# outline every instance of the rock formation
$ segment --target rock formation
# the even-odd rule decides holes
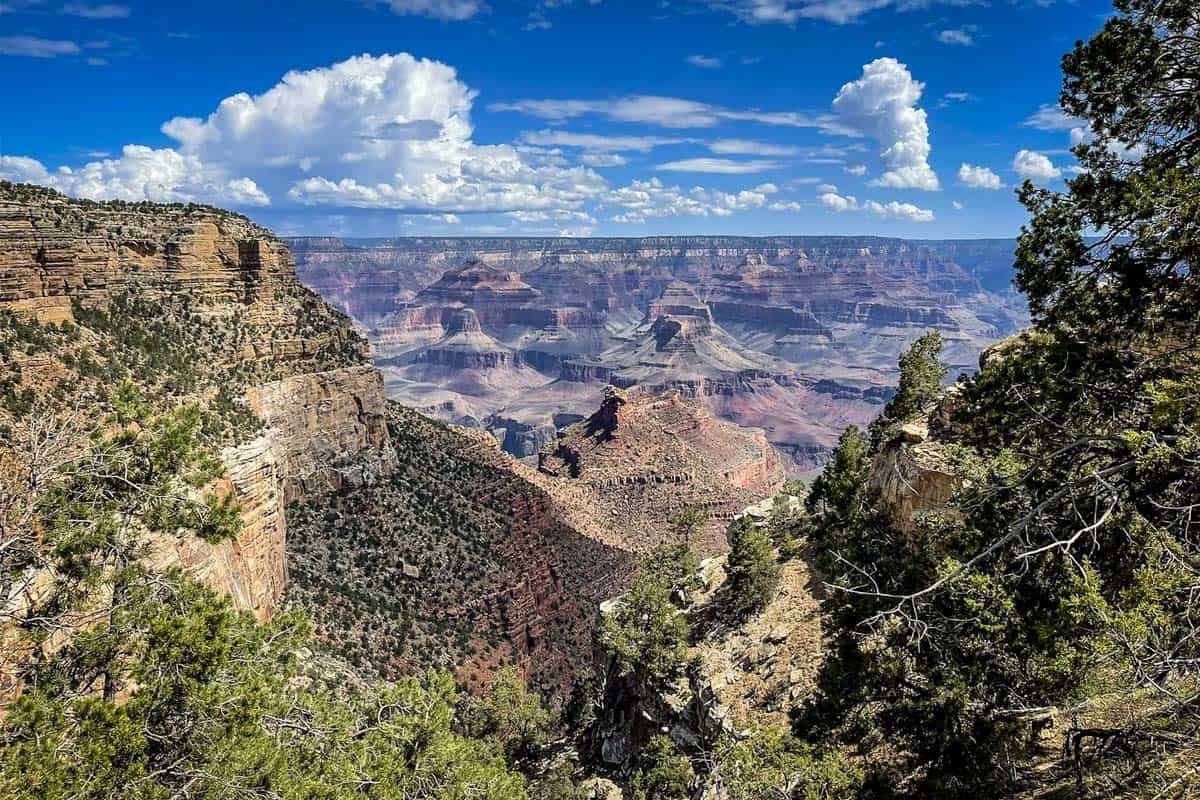
[[[725,555],[704,559],[695,578],[697,588],[679,601],[694,633],[685,658],[688,666],[666,686],[643,683],[632,673],[623,673],[615,662],[608,665],[591,743],[599,760],[616,774],[628,774],[636,755],[652,735],[667,734],[683,752],[703,751],[723,739],[745,737],[749,732],[788,726],[789,712],[813,691],[823,657],[821,602],[823,592],[815,574],[803,556],[782,560],[779,586],[764,609],[746,619],[731,619],[723,608],[723,593],[727,584]],[[802,512],[798,497],[781,496],[742,510],[761,526],[786,525],[789,517]],[[605,604],[602,613],[609,613],[621,603],[619,598]]]
[[[644,552],[663,542],[669,533],[668,516],[687,507],[701,507],[711,518],[703,539],[695,545],[708,553],[725,550],[724,528],[733,515],[755,500],[770,494],[785,479],[781,460],[760,430],[747,430],[714,417],[705,407],[675,392],[662,395],[647,395],[609,387],[600,408],[590,417],[565,429],[538,457],[538,470],[560,490],[578,494],[575,508],[588,509],[603,526],[620,533],[625,548]]]
[[[917,419],[904,424],[893,438],[884,444],[873,463],[868,487],[878,492],[881,506],[897,529],[911,534],[916,532],[921,515],[945,511],[952,496],[961,487],[962,479],[953,465],[944,445],[931,435],[927,419]]]
[[[584,381],[600,379],[621,387],[639,386],[652,393],[674,388],[696,397],[752,391],[755,382],[797,383],[795,368],[782,360],[744,348],[715,322],[711,311],[686,284],[675,282],[649,304],[646,316],[629,341],[593,358],[570,360],[563,365],[563,377],[568,380]]]
[[[454,664],[464,684],[483,687],[500,666],[515,663],[534,684],[563,697],[591,660],[597,604],[623,588],[638,553],[665,536],[665,515],[685,504],[701,504],[714,513],[711,549],[719,549],[720,522],[782,480],[780,461],[760,433],[742,431],[679,399],[633,401],[609,432],[614,443],[645,449],[646,464],[622,473],[617,454],[580,449],[587,476],[561,480],[511,460],[488,434],[450,428],[387,402],[383,375],[367,362],[366,345],[346,319],[297,283],[288,249],[246,218],[205,207],[85,203],[42,190],[5,185],[0,191],[0,345],[17,336],[0,375],[0,424],[25,415],[24,391],[81,402],[98,421],[107,411],[107,375],[130,377],[161,408],[194,401],[212,417],[211,441],[222,457],[224,476],[210,489],[238,500],[243,524],[236,538],[212,545],[195,537],[155,535],[150,555],[159,568],[179,566],[263,619],[276,612],[287,595],[312,613],[319,638],[363,668],[389,675]],[[428,288],[419,310],[391,310],[427,339],[392,363],[414,380],[443,381],[464,396],[547,382],[524,350],[501,341],[486,326],[538,324],[549,342],[560,325],[588,324],[590,310],[537,308],[541,292],[510,273],[472,262]],[[546,425],[503,422],[531,456],[574,420],[546,407]],[[5,610],[19,616],[45,587],[47,576],[33,573],[4,595]],[[15,320],[54,322],[46,329]]]
[[[123,346],[87,326],[95,312],[116,328],[177,324],[171,336],[188,329],[188,342],[146,340],[146,347],[178,347],[188,353],[199,398],[221,385],[244,388],[252,408],[267,425],[259,435],[231,443],[223,452],[229,483],[243,509],[243,528],[236,540],[215,546],[198,541],[163,543],[159,558],[174,559],[263,618],[278,607],[286,580],[284,549],[284,502],[318,485],[335,486],[362,478],[362,469],[388,471],[392,461],[383,418],[384,386],[366,360],[366,345],[342,318],[297,282],[292,258],[284,243],[246,218],[208,207],[86,203],[43,190],[9,185],[0,190],[0,309],[46,323],[78,322],[87,333],[84,346],[88,353]],[[86,398],[89,382],[65,366],[72,353],[59,352],[13,365],[22,382],[44,390],[69,378]],[[131,308],[145,309],[151,316],[116,320],[109,310],[117,299],[124,314]],[[373,466],[340,467],[361,457]],[[152,376],[132,374],[132,379],[150,381]],[[167,383],[177,383],[180,376],[166,375]]]
[[[350,313],[368,330],[392,397],[452,421],[488,428],[511,454],[525,456],[556,416],[577,417],[591,412],[606,384],[678,389],[703,397],[717,415],[746,426],[765,427],[792,473],[812,473],[848,423],[864,424],[878,412],[896,378],[896,356],[926,328],[939,328],[946,342],[945,355],[955,369],[970,371],[981,349],[1023,324],[1028,314],[1007,288],[1012,242],[912,242],[874,237],[660,237],[643,239],[485,239],[295,240],[302,278]],[[439,348],[463,308],[474,309],[491,356],[449,356]],[[418,357],[438,368],[413,368]]]

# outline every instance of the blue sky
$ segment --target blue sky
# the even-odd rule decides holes
[[[926,238],[1015,235],[1026,216],[1012,192],[1023,177],[1060,189],[1074,162],[1067,148],[1089,133],[1056,108],[1061,55],[1100,26],[1110,7],[1103,2],[910,2],[906,0],[381,0],[150,2],[82,0],[0,0],[0,177],[37,182],[88,198],[195,200],[233,207],[286,234],[431,235],[883,234]]]

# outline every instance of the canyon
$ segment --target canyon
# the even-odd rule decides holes
[[[591,664],[598,604],[623,590],[639,555],[670,539],[668,516],[695,505],[710,513],[702,547],[712,553],[725,550],[724,523],[742,507],[771,493],[784,477],[781,461],[764,436],[721,420],[685,392],[631,400],[617,390],[572,418],[558,417],[564,436],[540,467],[513,459],[489,432],[443,424],[386,398],[386,344],[377,370],[353,321],[301,285],[287,244],[244,217],[210,207],[77,201],[33,186],[0,187],[0,454],[0,489],[7,500],[23,497],[22,475],[68,462],[113,408],[113,393],[128,382],[158,411],[195,403],[203,415],[206,442],[218,457],[223,475],[210,490],[236,501],[241,524],[236,537],[213,543],[196,536],[153,534],[147,558],[159,569],[181,568],[264,621],[294,607],[311,615],[319,641],[365,673],[391,677],[450,666],[465,687],[482,688],[504,666],[515,666],[532,685],[563,698]],[[540,296],[517,276],[470,264],[430,290],[447,315],[433,318],[410,368],[439,381],[528,369],[535,389],[544,374],[483,331],[514,307]],[[6,549],[1,597],[4,620],[20,620],[48,603],[58,578],[34,541],[25,557]],[[0,625],[6,656],[0,667],[0,701],[20,686],[6,658],[27,657],[17,625]],[[69,424],[57,462],[33,464],[46,450],[24,446],[38,426]],[[420,333],[421,312],[413,312],[406,325]]]
[[[929,328],[941,331],[952,376],[973,371],[982,350],[1028,323],[1027,310],[1011,288],[1012,240],[912,241],[874,237],[657,237],[641,239],[432,238],[348,240],[327,237],[288,239],[301,280],[351,317],[370,340],[390,397],[441,419],[490,431],[507,453],[533,461],[561,430],[591,414],[609,384],[646,397],[673,390],[697,400],[717,417],[748,427],[763,428],[791,475],[814,475],[847,424],[863,425],[878,414],[896,382],[896,357],[906,345]]]

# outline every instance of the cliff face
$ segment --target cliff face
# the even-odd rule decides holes
[[[267,426],[266,437],[278,461],[285,502],[305,494],[357,486],[391,473],[396,466],[396,455],[390,444],[386,422],[387,409],[382,376],[371,366],[349,366],[341,369],[298,375],[251,388],[248,393],[250,404]]]
[[[742,426],[765,428],[793,473],[807,474],[822,462],[846,424],[864,424],[877,414],[896,378],[896,356],[914,338],[932,327],[943,332],[946,359],[955,368],[970,371],[980,351],[1028,320],[1023,307],[1007,290],[1004,264],[1011,261],[1013,242],[915,242],[877,237],[655,237],[642,239],[486,239],[294,240],[302,279],[350,313],[367,328],[392,397],[452,421],[488,428],[516,456],[528,452],[528,439],[509,436],[513,423],[541,429],[553,415],[587,415],[606,384],[680,390],[705,399],[713,412]],[[475,311],[483,335],[495,344],[484,353],[447,352],[439,346],[464,308]],[[658,318],[671,318],[676,334],[649,335]],[[420,360],[437,368],[413,367]]]
[[[362,482],[395,466],[385,425],[383,382],[367,361],[366,345],[343,317],[298,283],[290,251],[275,236],[243,217],[204,207],[91,203],[71,200],[42,189],[0,186],[0,310],[45,323],[77,323],[73,343],[44,354],[17,356],[5,377],[15,388],[45,394],[72,392],[74,402],[101,410],[106,386],[82,365],[100,358],[107,369],[125,373],[157,402],[198,401],[215,409],[214,397],[231,394],[233,406],[246,401],[265,425],[224,437],[225,482],[242,507],[243,527],[236,540],[213,546],[198,540],[158,542],[155,557],[164,565],[181,565],[262,618],[271,614],[281,601],[286,579],[284,503],[304,492]],[[180,363],[186,376],[160,365]]]
[[[866,289],[879,296],[890,296],[896,305],[936,307],[941,297],[969,298],[981,290],[1004,292],[1011,280],[1012,240],[910,241],[880,237],[811,237],[650,237],[638,239],[468,238],[343,240],[325,237],[288,240],[300,263],[302,279],[351,314],[371,325],[425,288],[434,284],[444,272],[477,260],[502,273],[516,273],[553,305],[586,307],[605,312],[627,307],[642,308],[675,280],[718,286],[739,285],[747,267],[771,267],[745,284],[763,297],[772,294],[781,301],[805,294],[819,296],[840,295],[849,300]]]
[[[102,304],[114,293],[136,289],[155,297],[185,295],[202,306],[250,305],[259,320],[277,319],[280,309],[269,301],[278,293],[296,287],[294,263],[285,246],[266,231],[241,217],[209,209],[172,207],[88,204],[44,193],[25,199],[7,191],[0,199],[0,275],[0,302],[14,311],[29,311],[45,322],[70,318],[70,299]]]
[[[180,567],[216,590],[228,595],[236,607],[252,610],[261,621],[278,609],[287,581],[285,550],[287,537],[284,510],[284,483],[281,479],[277,453],[268,437],[260,436],[243,445],[227,449],[222,455],[228,476],[227,487],[234,492],[242,508],[242,527],[237,538],[214,545],[193,537],[183,538],[158,537],[155,541],[154,562],[160,568]]]
[[[695,545],[709,553],[725,550],[724,526],[742,508],[772,493],[785,479],[781,460],[761,430],[748,430],[716,418],[701,405],[677,393],[645,395],[609,387],[599,410],[586,420],[570,426],[538,455],[538,470],[556,491],[576,495],[572,506],[585,511],[606,528],[618,532],[623,547],[644,552],[665,541],[669,531],[668,516],[689,506],[703,508],[711,517],[703,539]]]

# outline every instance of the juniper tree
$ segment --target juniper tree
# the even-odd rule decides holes
[[[747,617],[764,609],[773,597],[779,585],[780,569],[770,539],[765,531],[756,525],[746,516],[732,524],[729,533],[731,547],[727,562],[726,602],[729,609],[736,617]]]
[[[967,479],[946,515],[932,515],[914,530],[899,531],[862,484],[856,493],[857,515],[826,528],[833,592],[826,608],[835,620],[834,655],[823,669],[821,699],[797,718],[797,732],[815,734],[824,722],[873,730],[907,755],[913,791],[958,797],[1002,788],[1020,755],[1019,714],[1032,707],[1068,707],[1103,691],[1162,693],[1165,715],[1113,729],[1129,758],[1122,781],[1177,795],[1195,789],[1197,776],[1188,760],[1200,721],[1200,627],[1194,610],[1200,587],[1200,411],[1200,250],[1200,7],[1190,0],[1122,0],[1101,31],[1065,56],[1062,108],[1079,119],[1082,141],[1074,150],[1082,168],[1062,193],[1025,184],[1019,194],[1032,215],[1018,243],[1016,283],[1028,296],[1035,326],[996,353],[947,410],[951,425],[941,438],[955,470]],[[886,417],[899,420],[900,392]],[[1078,746],[1081,738],[1069,732],[1067,746]],[[1169,728],[1165,739],[1146,729]]]
[[[689,760],[680,753],[670,738],[662,734],[651,738],[639,756],[640,765],[631,782],[632,800],[688,800],[691,795],[691,787],[696,775]]]

